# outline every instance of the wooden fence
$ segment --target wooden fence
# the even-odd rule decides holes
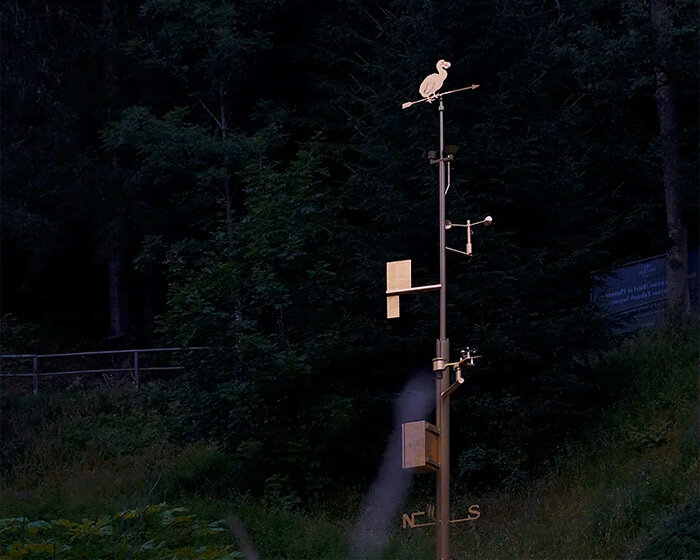
[[[109,377],[121,374],[130,376],[137,391],[145,373],[182,371],[183,366],[175,364],[176,353],[204,350],[208,347],[190,347],[188,348],[155,348],[80,352],[56,354],[14,354],[0,355],[0,378],[32,378],[34,395],[38,394],[40,378],[85,375],[101,375],[106,384],[110,385]]]

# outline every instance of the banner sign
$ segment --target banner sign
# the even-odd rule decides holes
[[[593,286],[591,292],[591,301],[615,322],[614,332],[628,332],[642,328],[653,328],[663,321],[666,304],[666,256],[658,256],[629,264],[614,270],[608,274],[592,274]],[[688,278],[692,310],[698,310],[698,272],[699,250],[690,251],[688,258]]]

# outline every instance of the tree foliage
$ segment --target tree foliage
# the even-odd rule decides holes
[[[448,200],[448,218],[458,223],[492,214],[496,226],[475,233],[475,256],[469,261],[449,255],[449,331],[452,347],[477,346],[485,357],[465,394],[455,402],[459,473],[471,482],[503,480],[516,487],[549,449],[581,427],[599,392],[587,356],[605,342],[606,330],[588,303],[589,272],[664,251],[664,218],[653,67],[662,56],[678,85],[689,223],[697,226],[697,110],[696,1],[676,1],[664,40],[653,42],[648,3],[599,0],[582,4],[503,0],[485,3],[355,0],[314,6],[298,1],[151,0],[122,2],[106,34],[102,3],[28,2],[3,9],[3,217],[5,306],[20,317],[48,327],[60,316],[75,339],[106,332],[106,252],[118,226],[128,264],[128,289],[136,308],[152,307],[157,316],[152,331],[149,313],[136,314],[135,340],[213,347],[210,355],[189,364],[190,372],[174,392],[183,438],[211,438],[240,453],[241,484],[319,492],[339,475],[349,480],[372,469],[388,429],[389,401],[408,373],[431,363],[437,304],[430,294],[404,298],[401,320],[384,320],[384,262],[412,258],[415,283],[432,283],[437,272],[436,171],[425,155],[437,147],[437,115],[433,104],[399,109],[439,58],[450,59],[449,87],[480,83],[479,89],[446,98],[447,144],[459,144]],[[100,86],[112,71],[120,94]],[[462,245],[460,234],[449,231],[447,245]],[[50,289],[34,304],[29,297],[44,285]]]

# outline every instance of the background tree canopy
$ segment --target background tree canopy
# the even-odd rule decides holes
[[[694,0],[671,2],[667,29],[655,32],[648,3],[601,0],[569,4],[554,1],[430,2],[411,0],[312,3],[295,0],[228,2],[221,0],[102,1],[98,2],[13,2],[2,7],[3,312],[35,327],[39,348],[24,348],[5,333],[5,344],[23,350],[145,344],[202,345],[218,349],[194,364],[175,392],[183,438],[210,438],[238,453],[240,482],[251,487],[293,483],[301,493],[318,493],[340,476],[351,482],[371,472],[389,428],[390,398],[411,372],[428,367],[437,330],[436,300],[428,294],[405,301],[400,320],[384,320],[385,261],[413,258],[415,282],[432,282],[437,272],[436,170],[427,163],[426,152],[437,146],[436,108],[426,103],[402,112],[400,102],[416,98],[418,84],[441,57],[453,62],[446,85],[456,87],[479,83],[481,88],[446,99],[447,143],[459,145],[448,201],[448,217],[456,222],[493,215],[495,227],[477,233],[472,261],[450,256],[448,330],[453,348],[476,345],[485,357],[470,387],[455,403],[459,474],[471,483],[501,480],[516,486],[561,438],[577,431],[602,397],[589,351],[603,347],[607,332],[589,305],[590,272],[666,251],[665,215],[655,75],[661,60],[676,89],[686,219],[692,248],[697,245],[698,7]]]

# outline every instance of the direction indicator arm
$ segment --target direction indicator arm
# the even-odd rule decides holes
[[[479,84],[473,84],[470,86],[466,87],[448,91],[418,100],[414,101],[404,102],[402,105],[402,109],[405,109],[415,104],[427,101],[431,103],[435,100],[441,98],[446,95],[463,91],[469,90],[473,90],[481,86]]]
[[[443,284],[437,284],[421,286],[411,286],[411,260],[404,260],[401,261],[386,262],[387,282],[386,290],[387,302],[387,318],[396,318],[400,316],[400,305],[399,296],[410,293],[433,291],[440,290]]]
[[[446,250],[457,253],[467,256],[472,256],[471,254],[463,251],[448,247],[446,247]]]
[[[438,290],[442,287],[441,284],[435,284],[433,285],[429,285],[414,287],[398,289],[388,290],[386,292],[387,296],[392,295],[398,295],[407,293],[418,292],[433,291]]]

